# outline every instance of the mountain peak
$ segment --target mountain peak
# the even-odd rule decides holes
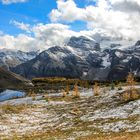
[[[140,40],[138,40],[135,45],[136,46],[140,46]]]
[[[97,41],[96,43],[95,41],[84,36],[79,36],[81,37],[71,37],[67,45],[75,48],[82,48],[83,50],[92,49],[96,50],[100,50],[100,45]]]

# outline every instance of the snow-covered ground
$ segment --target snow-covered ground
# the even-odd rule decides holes
[[[76,99],[71,98],[71,94],[68,95],[68,97],[62,98],[62,93],[53,93],[48,94],[45,98],[42,96],[21,98],[2,102],[0,105],[9,104],[15,105],[24,104],[28,104],[24,111],[17,113],[4,113],[0,109],[0,139],[5,137],[10,138],[15,134],[19,136],[29,135],[35,133],[42,133],[42,132],[46,133],[48,132],[51,136],[51,138],[66,139],[75,139],[79,137],[84,136],[98,134],[102,133],[121,132],[127,132],[140,131],[140,100],[132,101],[125,103],[121,101],[119,92],[121,92],[128,87],[123,87],[123,90],[120,91],[116,89],[114,90],[110,90],[110,87],[106,87],[101,90],[101,94],[98,96],[93,96],[93,89],[80,89],[80,98]],[[62,132],[58,135],[52,134],[52,130],[57,132],[58,130]],[[44,99],[49,96],[49,100]],[[69,132],[66,136],[64,132]],[[137,88],[140,88],[138,85]]]

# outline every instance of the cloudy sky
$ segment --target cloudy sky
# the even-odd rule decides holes
[[[140,0],[0,0],[0,49],[5,48],[9,49],[24,50],[22,51],[38,50],[38,49],[42,50],[46,49],[51,46],[58,45],[62,45],[66,43],[68,39],[72,36],[77,36],[84,35],[92,37],[96,35],[106,36],[112,38],[121,38],[125,40],[136,40],[140,39]]]

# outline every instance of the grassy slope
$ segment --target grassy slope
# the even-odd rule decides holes
[[[31,82],[22,77],[11,72],[5,70],[1,68],[0,69],[0,88],[5,88],[16,89],[21,88],[25,86],[26,86],[27,83],[27,86],[29,82]]]

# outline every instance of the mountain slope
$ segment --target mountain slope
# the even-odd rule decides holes
[[[24,87],[31,86],[32,86],[31,82],[28,80],[27,80],[24,78],[20,76],[8,71],[4,69],[0,68],[0,88],[5,89],[5,88],[8,89],[20,89]]]
[[[69,40],[68,44],[62,47],[58,46],[53,47],[41,53],[35,58],[22,64],[17,66],[17,67],[11,69],[12,71],[21,75],[27,78],[40,77],[49,77],[53,76],[75,78],[79,78],[93,80],[115,80],[124,79],[129,72],[133,72],[136,76],[140,77],[140,46],[139,41],[134,45],[131,47],[125,47],[125,49],[119,49],[112,47],[112,45],[106,49],[105,50],[101,49],[100,44],[91,39],[81,36],[83,37],[73,37]],[[115,47],[117,46],[114,43]]]
[[[9,69],[10,67],[14,67],[18,65],[34,58],[37,56],[38,52],[29,52],[15,51],[7,49],[1,49],[0,52],[0,67],[5,67],[3,68]]]
[[[15,72],[25,77],[30,78],[37,77],[54,76],[77,77],[78,77],[80,73],[80,70],[77,68],[75,66],[77,62],[77,58],[69,51],[67,49],[57,46],[49,49],[48,50],[41,53],[35,58],[31,60],[26,63],[20,65],[15,68],[11,69]]]

